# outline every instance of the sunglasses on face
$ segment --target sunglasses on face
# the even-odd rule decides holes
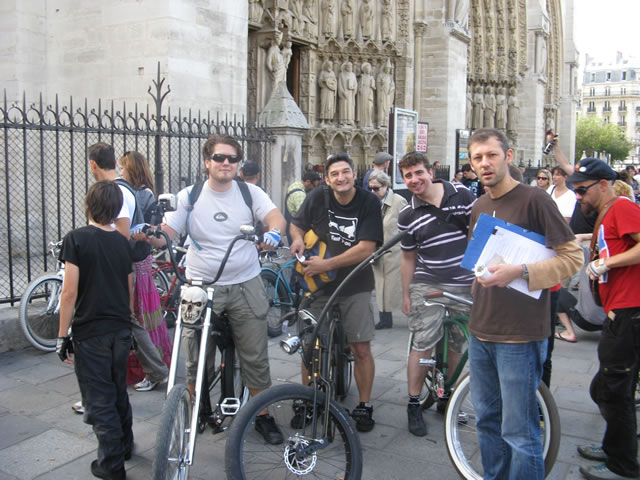
[[[384,188],[381,186],[369,186],[370,191],[374,192],[378,192],[381,188]]]
[[[574,188],[574,193],[580,195],[580,196],[584,196],[588,190],[590,188],[595,185],[599,183],[599,181],[598,181],[586,186],[582,186]]]
[[[222,163],[226,160],[225,159],[229,161],[229,163],[233,163],[231,164],[238,163],[241,159],[242,158],[238,155],[216,154],[214,154],[210,156],[210,159],[218,163]]]
[[[550,180],[546,177],[543,177],[543,176],[541,177],[536,177],[538,181],[539,180],[543,181],[547,181]]]

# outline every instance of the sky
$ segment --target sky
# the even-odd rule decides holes
[[[585,53],[598,58],[602,57],[615,59],[615,51],[620,51],[626,56],[634,56],[640,58],[640,44],[638,35],[640,16],[640,0],[574,0],[575,14],[575,42],[580,55],[580,65],[584,66]]]

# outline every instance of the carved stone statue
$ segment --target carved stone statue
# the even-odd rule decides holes
[[[290,9],[293,15],[292,24],[292,33],[302,33],[304,24],[303,19],[303,0],[290,0]]]
[[[303,10],[305,26],[305,34],[308,36],[313,36],[317,35],[316,24],[317,21],[316,16],[316,11],[315,0],[304,0],[304,6]]]
[[[465,123],[465,128],[472,128],[473,108],[473,91],[472,86],[468,85],[467,87],[466,100]]]
[[[359,18],[362,30],[362,36],[364,40],[371,38],[373,34],[374,14],[374,10],[370,2],[372,0],[362,0],[362,4],[359,11]]]
[[[391,0],[383,0],[383,3],[381,17],[381,27],[382,39],[385,41],[391,40],[393,36],[394,25],[393,12],[393,6]]]
[[[324,0],[324,7],[323,14],[324,12],[323,25],[323,32],[325,37],[329,38],[334,36],[334,25],[335,21],[334,16],[334,9],[335,7],[334,0]]]
[[[281,53],[282,53],[285,70],[288,69],[289,64],[292,57],[293,52],[292,51],[292,43],[291,41],[287,41],[282,49]],[[286,80],[286,75],[285,78]]]
[[[495,124],[496,104],[496,98],[493,91],[493,87],[487,85],[484,100],[485,104],[484,113],[484,119],[483,126],[486,128],[494,128]]]
[[[474,102],[473,117],[472,128],[482,128],[483,124],[484,96],[483,98],[483,86],[476,86],[474,95],[473,104]]]
[[[334,120],[335,114],[336,101],[337,79],[333,70],[333,64],[330,60],[326,60],[323,64],[318,79],[318,83],[320,90],[320,113],[321,125],[324,125],[326,121],[331,122]]]
[[[280,49],[280,44],[282,40],[282,32],[276,31],[272,37],[271,44],[268,50],[266,58],[266,66],[270,73],[273,83],[274,91],[276,85],[281,82],[286,81],[286,66],[283,55]]]
[[[547,40],[543,35],[539,35],[537,38],[536,68],[536,73],[544,74],[546,73],[547,55]]]
[[[466,27],[468,23],[469,7],[469,0],[448,0],[448,18],[463,27]]]
[[[519,118],[519,102],[517,96],[517,90],[514,86],[509,89],[508,109],[507,130],[510,134],[517,133]]]
[[[507,111],[505,89],[504,87],[500,87],[497,89],[496,102],[496,108],[495,127],[499,129],[505,130],[506,128]]]
[[[378,126],[382,127],[386,127],[388,124],[389,111],[393,105],[395,92],[395,85],[392,74],[393,68],[389,59],[387,61],[382,70],[378,75],[376,84],[377,88],[377,118]]]
[[[353,0],[343,0],[341,10],[343,25],[343,33],[345,38],[350,38],[353,34]]]
[[[360,79],[358,93],[357,97],[358,101],[358,115],[357,115],[359,126],[365,129],[373,127],[374,101],[374,91],[376,88],[375,80],[371,73],[372,69],[370,63],[366,62],[361,65],[362,73]]]
[[[349,61],[342,63],[341,72],[338,79],[339,115],[339,120],[340,124],[348,126],[353,126],[355,121],[355,107],[357,88],[357,79],[355,74],[353,71],[353,64]]]
[[[249,20],[257,23],[261,23],[263,12],[262,0],[249,0]]]

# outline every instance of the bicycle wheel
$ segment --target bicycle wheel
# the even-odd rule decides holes
[[[175,326],[176,316],[176,310],[174,307],[174,302],[173,293],[171,289],[171,281],[167,273],[163,270],[154,269],[152,272],[152,277],[157,290],[160,297],[160,301],[163,308],[163,317],[168,328]],[[176,286],[174,286],[175,291]]]
[[[289,309],[292,302],[282,277],[278,280],[278,275],[274,272],[270,270],[262,270],[261,275],[270,305],[267,315],[267,326],[269,338],[279,336],[282,332],[282,327],[280,323],[281,318]]]
[[[19,317],[22,330],[29,343],[39,350],[50,352],[55,351],[59,322],[59,302],[62,285],[62,278],[56,274],[46,274],[33,281],[27,288],[21,298],[19,312]]]
[[[225,369],[225,389],[228,397],[238,398],[240,401],[240,409],[249,401],[250,396],[248,388],[244,384],[241,373],[240,362],[235,352],[235,348],[225,348],[223,356],[224,366],[232,365],[232,373],[230,376]]]
[[[187,479],[189,468],[187,461],[189,435],[192,410],[192,404],[190,394],[186,386],[181,384],[176,384],[170,391],[163,408],[161,422],[158,429],[152,471],[152,480],[179,479]]]
[[[279,479],[304,475],[310,478],[325,478],[360,479],[362,472],[362,448],[352,421],[341,407],[333,401],[330,407],[330,431],[326,437],[329,443],[323,448],[302,450],[314,445],[321,446],[310,435],[310,424],[296,429],[291,426],[294,405],[307,405],[313,402],[314,392],[313,388],[291,384],[285,384],[270,388],[251,399],[237,416],[230,429],[225,451],[225,468],[228,479],[238,480],[253,479]],[[260,434],[255,431],[255,416],[267,407],[284,435],[284,443],[280,445],[266,444]],[[325,402],[319,401],[320,413]],[[321,436],[322,428],[318,425],[318,432]]]
[[[445,440],[448,453],[457,471],[462,478],[482,480],[483,472],[477,436],[476,419],[470,393],[470,378],[467,373],[459,382],[452,394],[445,415]],[[537,392],[537,397],[540,414],[541,433],[546,476],[550,473],[556,459],[559,447],[561,432],[559,415],[553,398],[547,387],[541,383]]]
[[[153,269],[152,272],[152,277],[157,290],[160,297],[162,298],[167,296],[169,292],[170,286],[170,282],[166,274],[163,270]]]
[[[334,381],[335,394],[335,398],[340,401],[344,400],[351,386],[353,366],[353,356],[347,343],[341,322],[337,322],[334,331],[333,349],[330,367],[330,378]]]

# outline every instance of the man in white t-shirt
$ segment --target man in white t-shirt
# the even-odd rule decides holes
[[[264,191],[252,184],[246,184],[252,200],[251,210],[243,197],[238,182],[233,180],[243,155],[241,145],[231,136],[214,135],[206,141],[202,151],[208,178],[194,204],[190,204],[189,193],[194,186],[183,189],[178,195],[177,210],[166,214],[162,228],[172,238],[188,229],[191,244],[186,257],[186,277],[211,280],[216,276],[222,259],[233,238],[239,234],[241,226],[260,221],[272,229],[264,235],[265,244],[270,247],[276,247],[280,240],[280,232],[286,227],[285,219]],[[269,303],[260,274],[260,266],[255,245],[247,241],[238,241],[231,251],[223,273],[218,281],[213,309],[216,314],[226,312],[229,319],[245,385],[253,395],[269,387],[271,382],[267,349],[267,330],[266,319]],[[273,418],[264,410],[256,419],[256,429],[268,444],[279,444],[283,442],[283,437]],[[182,335],[187,352],[187,383],[193,394],[197,364],[197,345],[186,328]]]
[[[161,383],[166,382],[169,371],[158,350],[153,344],[149,334],[141,324],[132,316],[132,333],[137,345],[136,356],[142,367],[146,377],[143,381],[135,385],[135,389],[139,391],[147,391],[151,390]],[[89,156],[89,169],[97,181],[104,180],[116,180],[119,176],[116,170],[116,160],[113,147],[108,144],[100,142],[90,146],[88,150]],[[136,203],[134,196],[127,187],[119,185],[123,195],[123,206],[115,222],[115,227],[125,238],[130,239],[131,219],[134,215]],[[133,292],[130,297],[130,304],[131,312],[134,312],[133,302],[134,298]]]

